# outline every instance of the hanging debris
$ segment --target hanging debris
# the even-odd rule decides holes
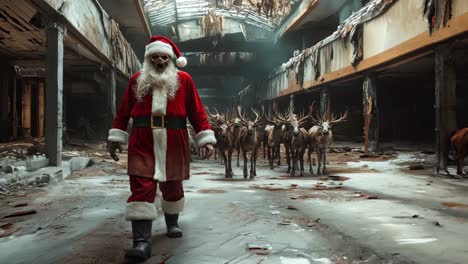
[[[433,30],[438,30],[442,24],[445,27],[448,21],[451,17],[452,5],[452,0],[425,0],[424,13],[429,25],[429,30],[432,35]]]
[[[202,25],[203,31],[205,36],[210,37],[210,36],[221,35],[223,32],[224,17],[217,15],[214,9],[209,9],[208,14],[202,17]]]

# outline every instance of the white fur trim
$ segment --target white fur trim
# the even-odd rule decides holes
[[[161,209],[162,209],[164,213],[171,214],[177,214],[183,211],[185,202],[185,198],[184,197],[177,201],[167,201],[163,199],[161,199]]]
[[[153,129],[154,154],[155,158],[155,173],[153,178],[158,181],[162,182],[166,182],[166,165],[167,143],[167,131],[164,127],[164,129]]]
[[[187,65],[187,61],[186,57],[180,56],[180,57],[176,59],[176,65],[181,68],[185,67]]]
[[[122,130],[113,128],[114,129],[110,129],[109,132],[108,141],[121,143],[123,144],[127,144],[128,140],[128,133]]]
[[[167,143],[167,130],[155,128],[153,131],[153,138],[155,162],[155,173],[153,177],[156,181],[166,182],[166,165]],[[152,102],[152,113],[166,115],[167,99],[167,93],[166,89],[153,89]]]
[[[157,212],[155,204],[146,202],[131,202],[126,204],[126,220],[155,220],[157,217]]]
[[[216,144],[216,139],[213,130],[203,130],[205,131],[201,131],[195,136],[195,140],[198,147],[202,147],[207,144]]]
[[[168,55],[172,57],[173,58],[175,58],[175,55],[171,45],[168,44],[161,41],[154,41],[146,46],[145,51],[145,57],[147,57],[155,53],[163,53]]]

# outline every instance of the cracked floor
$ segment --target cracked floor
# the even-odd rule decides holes
[[[257,177],[253,180],[243,180],[241,168],[234,166],[235,179],[225,180],[223,176],[224,168],[217,160],[192,162],[192,178],[184,183],[186,194],[186,206],[179,222],[185,233],[182,238],[172,239],[166,238],[163,218],[158,218],[153,224],[153,256],[145,263],[223,263],[228,264],[269,263],[274,264],[349,263],[466,263],[468,252],[463,242],[468,232],[466,225],[468,210],[461,205],[468,205],[468,199],[465,194],[468,187],[464,180],[455,180],[426,176],[427,171],[408,173],[402,164],[418,155],[403,153],[393,160],[345,161],[339,158],[330,159],[330,177],[313,176],[289,177],[284,166],[271,171],[263,160],[258,161]],[[36,214],[0,220],[4,224],[11,224],[0,239],[0,263],[126,263],[123,256],[131,238],[130,225],[124,219],[125,200],[129,194],[128,181],[123,168],[107,162],[98,162],[93,166],[72,175],[60,183],[44,187],[22,190],[0,200],[2,216],[19,210],[18,204],[26,204],[20,210],[36,210]]]

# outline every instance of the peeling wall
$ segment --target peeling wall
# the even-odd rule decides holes
[[[376,18],[364,24],[364,59],[368,58],[395,46],[415,36],[428,31],[428,26],[424,14],[424,8],[423,1],[419,0],[405,0],[403,1],[398,1],[382,16]]]
[[[452,16],[454,17],[462,15],[468,12],[468,1],[466,0],[452,0]]]
[[[60,13],[83,35],[106,57],[115,63],[117,67],[123,74],[130,75],[139,69],[141,65],[137,57],[129,44],[122,34],[117,23],[107,15],[107,14],[101,7],[96,5],[96,1],[90,0],[71,1],[57,0],[43,0]]]
[[[429,28],[424,12],[424,0],[394,0],[388,2],[387,7],[379,7],[377,3],[386,3],[376,1],[370,2],[376,9],[351,18],[349,25],[341,24],[333,34],[311,47],[304,50],[295,52],[295,56],[274,71],[261,86],[258,100],[269,100],[276,97],[296,92],[302,89],[308,89],[329,81],[345,77],[367,69],[374,63],[372,67],[400,56],[398,52],[390,49],[407,41],[412,41],[412,47],[406,52],[412,52],[437,40],[427,39],[430,35]],[[468,0],[452,0],[452,21],[455,17],[468,16]],[[354,21],[361,19],[367,22],[357,25]],[[367,66],[361,67],[361,58],[366,61]],[[419,42],[417,38],[423,36],[424,40]],[[456,29],[463,29],[463,26],[457,25]],[[380,56],[378,60],[374,59],[376,55]],[[365,10],[369,5],[360,10]],[[355,55],[361,53],[361,57]],[[303,80],[297,79],[303,76]],[[450,34],[444,37],[449,38]]]

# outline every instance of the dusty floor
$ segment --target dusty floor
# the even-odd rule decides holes
[[[258,162],[257,177],[253,180],[243,180],[241,168],[234,166],[234,180],[224,180],[223,167],[217,160],[192,162],[192,178],[184,184],[186,195],[186,209],[181,217],[180,223],[185,237],[178,239],[166,239],[164,223],[160,217],[153,225],[153,256],[147,263],[227,263],[231,264],[264,263],[293,264],[332,263],[468,263],[468,250],[466,246],[468,211],[468,180],[430,177],[431,154],[401,150],[373,157],[367,157],[358,152],[330,153],[329,177],[316,176],[290,177],[283,165],[271,171],[262,159]],[[80,150],[67,152],[72,156],[74,151],[87,152],[98,163],[73,175],[59,183],[47,186],[15,190],[11,196],[0,196],[0,239],[0,263],[126,263],[123,258],[124,251],[130,244],[130,227],[123,217],[126,199],[129,194],[128,180],[125,174],[125,162],[112,163],[103,150]],[[33,210],[29,215],[3,218],[11,213]],[[421,165],[418,170],[409,170],[411,165]]]

